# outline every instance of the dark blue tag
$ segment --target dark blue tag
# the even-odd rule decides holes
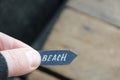
[[[72,52],[73,51],[67,50],[50,50],[46,51],[39,51],[39,52],[41,56],[41,66],[48,65],[65,65],[70,64],[77,55]]]

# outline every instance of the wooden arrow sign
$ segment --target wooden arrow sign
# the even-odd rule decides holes
[[[67,65],[71,63],[76,57],[77,55],[71,51],[69,50],[49,50],[45,51],[39,51],[39,52],[41,56],[41,64],[39,65],[43,66],[50,65],[56,66],[54,65]]]

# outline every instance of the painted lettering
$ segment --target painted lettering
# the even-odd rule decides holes
[[[42,61],[66,61],[67,55],[68,54],[62,53],[64,54],[60,54],[56,55],[58,54],[50,55],[44,55],[42,59]]]
[[[47,59],[47,55],[44,55],[42,59],[42,61],[46,61]]]
[[[61,61],[66,61],[67,55],[68,54],[62,54]]]

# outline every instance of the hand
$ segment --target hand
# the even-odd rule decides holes
[[[8,77],[18,76],[23,75],[30,72],[34,70],[40,65],[41,59],[40,54],[35,50],[26,44],[22,42],[7,35],[0,32],[0,53],[5,57],[8,67]]]

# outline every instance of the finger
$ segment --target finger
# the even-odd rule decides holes
[[[8,76],[10,77],[23,75],[32,71],[36,69],[40,64],[41,58],[40,59],[40,54],[36,51],[34,49],[28,48],[17,48],[19,49],[14,49],[2,51],[1,50],[1,54],[5,57],[8,67]]]
[[[0,50],[14,49],[15,48],[27,47],[31,48],[31,47],[24,43],[18,40],[7,35],[1,32],[0,33]]]

